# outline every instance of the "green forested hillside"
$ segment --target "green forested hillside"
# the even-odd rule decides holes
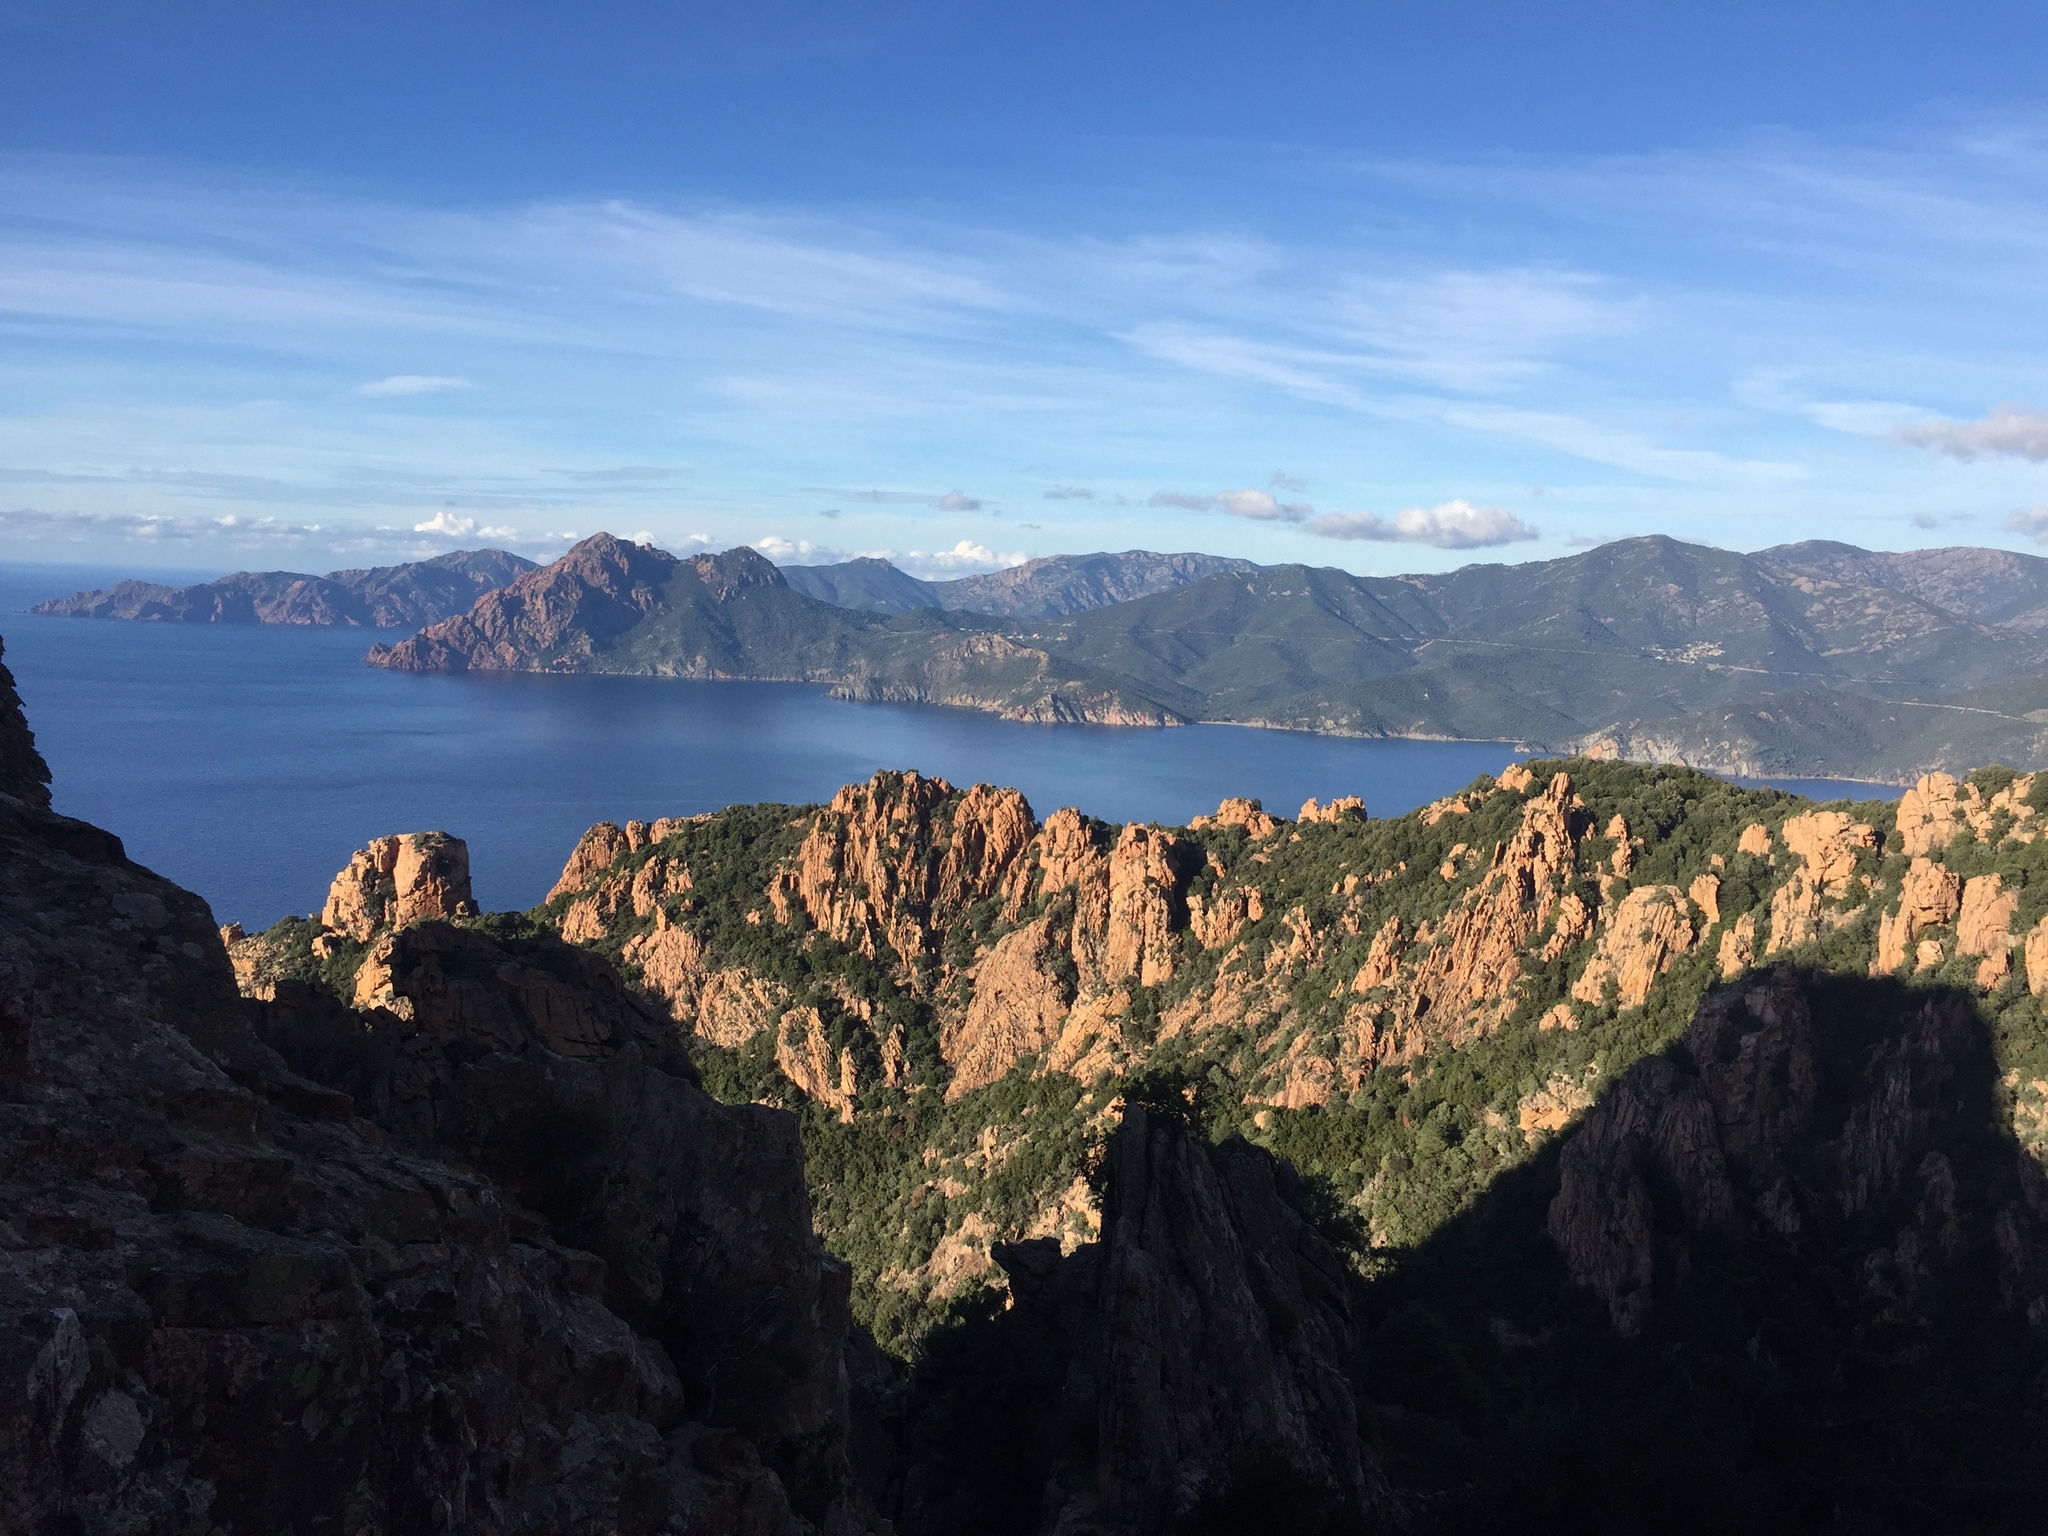
[[[1625,540],[1565,559],[1519,566],[1473,565],[1445,575],[1371,578],[1297,565],[1227,570],[1127,601],[1096,602],[1105,575],[1082,562],[971,580],[1015,586],[1003,601],[1060,615],[1030,619],[920,605],[892,615],[871,571],[843,572],[846,608],[805,595],[751,549],[681,560],[601,536],[398,647],[373,650],[373,663],[401,668],[555,670],[830,682],[847,699],[952,704],[1030,720],[1136,724],[1217,721],[1347,734],[1502,740],[1602,757],[1679,762],[1751,776],[1830,776],[1898,781],[1997,758],[2031,767],[2048,755],[2048,642],[2032,627],[1995,627],[1890,586],[1839,581],[1771,561],[1658,538]],[[1953,587],[1953,565],[1914,578],[1929,590]],[[1109,574],[1142,586],[1160,573],[1148,567]]]

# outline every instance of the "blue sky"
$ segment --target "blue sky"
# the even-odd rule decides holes
[[[2048,540],[2048,12],[2036,5],[1032,5],[23,4],[0,0],[0,558],[188,569],[359,564],[495,541],[541,557],[600,527],[681,549],[755,542],[785,560],[880,552],[925,575],[1065,551],[1149,546],[1391,571],[1554,556],[1609,538],[1656,531],[1741,549],[1818,536],[1884,548]]]

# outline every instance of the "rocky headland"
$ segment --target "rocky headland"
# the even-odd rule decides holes
[[[50,615],[166,622],[413,628],[465,612],[482,595],[535,568],[534,562],[500,549],[457,552],[396,566],[339,570],[321,576],[282,571],[236,573],[211,582],[181,587],[134,580],[37,604],[32,611]]]
[[[469,613],[429,627],[397,646],[376,645],[367,656],[370,665],[404,671],[525,671],[638,674],[696,679],[826,683],[844,698],[947,704],[993,712],[1017,720],[1159,725],[1177,723],[1178,716],[1133,691],[986,628],[975,616],[950,622],[923,607],[897,618],[822,603],[792,588],[783,573],[750,547],[678,559],[663,551],[600,534],[582,542],[556,562],[479,599]]]

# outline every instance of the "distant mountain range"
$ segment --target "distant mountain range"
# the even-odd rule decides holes
[[[977,580],[980,601],[1013,605],[1005,614],[954,607],[964,583],[919,583],[879,561],[781,572],[749,548],[686,560],[601,535],[398,646],[373,648],[371,663],[403,670],[529,670],[827,682],[844,698],[954,704],[1027,720],[1140,724],[1215,721],[1353,735],[1515,740],[1546,750],[1679,762],[1741,774],[1906,779],[1922,771],[1999,760],[2025,767],[2048,759],[2048,560],[1980,549],[1879,555],[1838,544],[1802,544],[1746,555],[1655,537],[1619,541],[1561,560],[1382,579],[1302,566],[1230,566],[1198,577],[1198,557],[1139,554],[1064,557]],[[923,589],[945,589],[939,605],[909,603]],[[1150,594],[1117,602],[1113,593],[1146,584]]]
[[[882,559],[864,558],[833,565],[783,567],[784,578],[793,590],[818,600],[853,609],[894,615],[928,607],[1009,617],[1059,617],[1164,592],[1213,575],[1259,569],[1252,561],[1194,553],[1162,554],[1146,551],[1051,556],[993,573],[943,581],[920,581]]]
[[[334,571],[322,576],[283,571],[236,573],[211,582],[178,587],[133,580],[36,605],[32,612],[52,615],[171,622],[405,628],[430,624],[467,611],[483,593],[502,587],[536,567],[534,562],[499,549],[455,552],[424,561],[383,567]]]

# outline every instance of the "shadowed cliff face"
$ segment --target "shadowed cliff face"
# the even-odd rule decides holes
[[[24,716],[11,672],[0,662],[0,792],[12,796],[33,808],[48,809],[50,802],[50,772],[35,745],[34,738]]]
[[[1358,1283],[1348,1261],[1308,1219],[1309,1195],[1287,1164],[1236,1137],[1212,1146],[1169,1104],[1150,1109],[1133,1103],[1104,1150],[1104,1236],[1064,1257],[1052,1238],[997,1247],[1013,1300],[1010,1308],[936,1335],[913,1379],[898,1516],[906,1534],[1054,1530],[1070,1536],[1143,1536],[1197,1529],[1318,1531],[1400,1529],[1408,1522],[1363,1439],[1354,1380]],[[1282,1501],[1251,1523],[1210,1524],[1248,1472],[1262,1476]]]
[[[1527,1530],[2023,1531],[2035,1528],[2048,1473],[2048,1182],[2036,1157],[2001,1127],[1999,1078],[1984,1021],[1967,993],[1783,968],[1746,977],[1706,998],[1678,1046],[1625,1072],[1555,1152],[1513,1172],[1367,1292],[1364,1382],[1397,1485],[1420,1494],[1432,1530],[1495,1530],[1505,1509]]]
[[[813,1239],[794,1124],[775,1110],[720,1107],[696,1088],[664,1022],[628,995],[605,961],[552,945],[513,951],[480,934],[431,923],[398,933],[381,955],[390,1006],[363,1016],[311,984],[278,981],[260,1006],[241,999],[204,902],[125,860],[116,838],[11,798],[0,800],[0,1371],[18,1387],[0,1402],[0,1529],[27,1532],[578,1532],[853,1532],[869,1528],[846,1472],[840,1345],[845,1326],[845,1276]],[[0,761],[33,762],[12,689],[0,690]]]

